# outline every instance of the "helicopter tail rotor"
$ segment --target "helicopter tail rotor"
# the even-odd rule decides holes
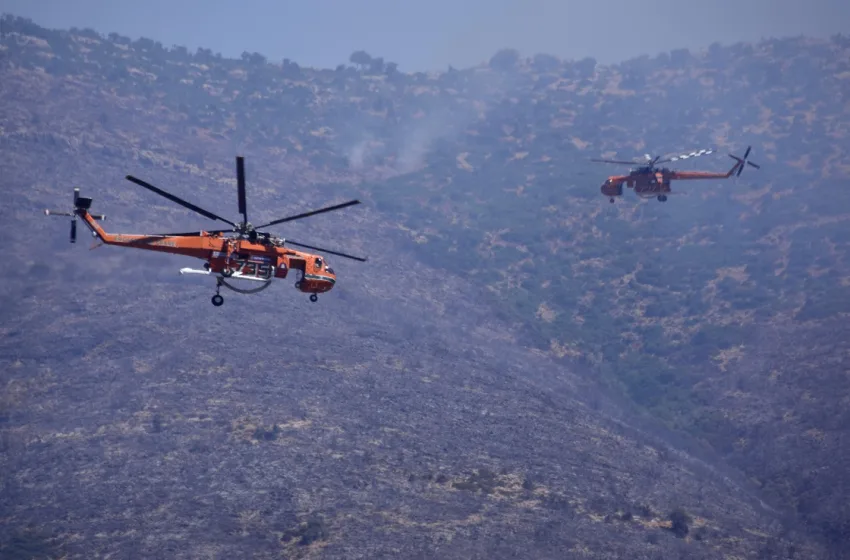
[[[736,177],[740,176],[746,164],[760,170],[760,166],[748,160],[751,150],[751,146],[748,146],[743,157],[738,157],[729,153],[729,156],[737,161],[739,165],[736,173]]]
[[[60,216],[71,217],[70,232],[69,238],[71,243],[76,243],[77,221],[77,217],[80,211],[86,212],[90,209],[92,202],[92,198],[83,197],[79,196],[80,188],[74,188],[73,195],[73,211],[69,212],[51,210],[47,209],[43,210],[46,216]],[[91,217],[97,220],[105,220],[105,215],[95,214],[90,214]]]

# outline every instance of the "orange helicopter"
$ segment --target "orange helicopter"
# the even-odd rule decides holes
[[[287,244],[364,262],[368,259],[283,239],[260,230],[267,227],[359,204],[359,199],[275,220],[256,227],[248,222],[245,185],[244,158],[237,155],[238,209],[243,221],[235,223],[177,197],[129,174],[126,179],[210,219],[222,221],[231,225],[233,229],[157,234],[109,234],[97,223],[106,217],[89,212],[93,199],[79,196],[79,188],[74,189],[73,212],[44,210],[46,215],[71,216],[70,243],[76,243],[76,218],[82,219],[92,232],[103,244],[129,247],[194,257],[205,261],[202,270],[187,268],[180,269],[180,274],[214,275],[216,279],[216,293],[212,298],[213,305],[220,306],[224,303],[220,291],[222,286],[239,293],[252,294],[267,289],[273,280],[286,278],[291,268],[300,274],[294,288],[310,295],[310,301],[317,302],[319,293],[329,292],[335,285],[336,275],[325,259],[318,255],[287,248]],[[232,279],[260,284],[252,288],[240,288],[232,284]],[[225,237],[226,232],[236,235]]]
[[[659,155],[653,159],[649,155],[645,155],[646,161],[644,165],[639,165],[642,162],[595,159],[590,161],[638,166],[630,170],[628,175],[611,176],[602,185],[600,190],[602,194],[609,197],[611,203],[615,203],[615,197],[622,196],[624,183],[628,188],[634,188],[635,193],[642,198],[650,198],[655,197],[661,202],[666,202],[668,194],[678,194],[671,191],[670,184],[672,180],[723,179],[728,178],[734,173],[739,176],[747,164],[760,170],[760,166],[747,160],[752,147],[748,146],[743,158],[729,154],[737,163],[726,173],[695,171],[677,171],[666,168],[656,168],[655,164],[683,160],[713,153],[713,150],[701,150],[662,159]]]

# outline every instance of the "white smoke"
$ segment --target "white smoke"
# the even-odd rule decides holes
[[[424,166],[428,155],[436,141],[450,138],[454,133],[452,125],[458,126],[457,122],[452,123],[452,116],[447,107],[439,107],[432,112],[415,123],[411,131],[404,136],[400,143],[400,149],[395,167],[396,171],[403,174],[412,172]]]
[[[370,151],[370,144],[372,141],[372,136],[368,134],[365,138],[356,142],[345,151],[350,169],[359,170],[363,169],[371,154]]]
[[[395,160],[392,166],[393,173],[404,174],[414,172],[427,164],[428,157],[438,142],[456,139],[472,123],[483,116],[494,103],[511,96],[518,76],[484,71],[471,76],[467,74],[465,83],[458,87],[466,91],[459,93],[453,98],[443,96],[439,98],[423,95],[422,104],[417,115],[406,116],[404,128],[378,134],[394,145],[386,146],[373,132],[364,130],[363,122],[356,118],[349,125],[351,131],[360,128],[361,132],[346,135],[346,140],[338,144],[338,148],[344,154],[352,171],[368,168],[378,160],[395,153]],[[444,90],[445,84],[435,85],[436,89]],[[399,94],[387,91],[388,98]],[[461,101],[458,97],[468,97]]]

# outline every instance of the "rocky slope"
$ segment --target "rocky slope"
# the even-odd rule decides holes
[[[784,40],[638,59],[614,67],[498,52],[489,67],[410,76],[377,58],[354,56],[355,66],[316,71],[246,53],[240,61],[82,30],[54,31],[15,18],[6,22],[0,64],[0,143],[7,250],[19,264],[4,272],[2,432],[9,547],[106,554],[311,554],[350,558],[387,556],[494,557],[520,555],[607,557],[826,557],[823,540],[840,547],[846,536],[846,364],[848,169],[846,96],[850,62],[849,41]],[[211,286],[176,277],[179,258],[67,244],[67,223],[38,216],[43,207],[63,207],[78,184],[115,231],[141,232],[206,227],[208,223],[122,180],[131,172],[223,214],[234,215],[233,154],[248,156],[249,211],[268,218],[358,195],[367,205],[287,227],[294,239],[371,255],[368,265],[333,261],[342,282],[315,306],[284,285],[255,297],[230,296],[221,310],[208,305]],[[762,169],[735,181],[701,184],[664,205],[626,200],[612,207],[597,191],[608,170],[585,163],[588,157],[688,150],[708,144],[737,153],[751,143]],[[685,540],[662,528],[676,507],[692,517]],[[701,449],[638,415],[641,410],[703,441]],[[706,159],[699,168],[725,169],[731,162]]]

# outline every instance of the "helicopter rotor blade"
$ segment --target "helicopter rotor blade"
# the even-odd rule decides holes
[[[241,215],[242,213],[243,220],[243,224],[248,224],[246,198],[245,179],[244,156],[236,156],[237,170],[238,203],[238,210]]]
[[[178,197],[156,187],[142,180],[127,174],[126,179],[134,183],[160,195],[182,206],[210,219],[222,221],[236,227],[238,226],[231,221],[226,219],[186,201]]]
[[[149,234],[152,237],[197,237],[202,235],[203,231],[195,231],[193,232],[166,233]]]
[[[271,226],[319,214],[344,208],[353,205],[360,204],[360,200],[352,200],[347,202],[296,215],[280,219],[255,227],[255,231],[261,229]]]
[[[356,260],[362,262],[366,262],[368,258],[362,258],[339,252],[334,251],[319,247],[303,244],[286,239],[285,243],[317,251],[351,259]]]
[[[656,163],[664,163],[688,159],[690,158],[697,157],[714,153],[714,149],[699,149],[686,154],[674,155],[662,160],[661,160]]]
[[[596,162],[608,163],[617,164],[630,165],[634,166],[642,164],[641,162],[629,161],[611,160],[603,159],[592,159],[589,161]]]

